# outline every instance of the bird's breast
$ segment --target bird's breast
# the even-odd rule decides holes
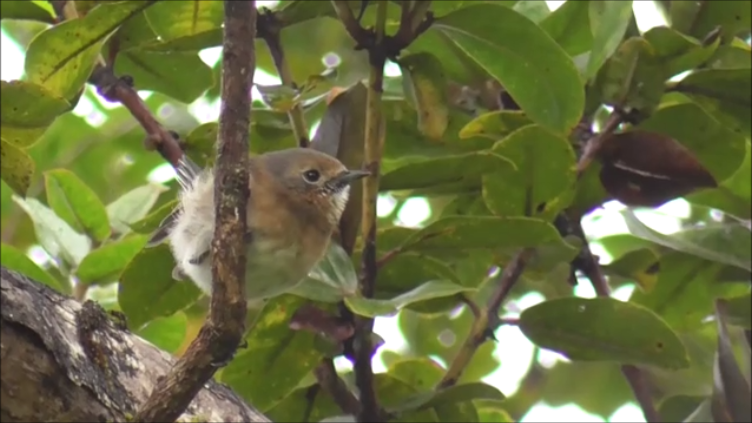
[[[253,231],[253,235],[247,251],[246,286],[246,291],[248,299],[267,298],[283,294],[298,285],[307,275],[322,257],[328,243],[328,237],[313,244],[304,241],[302,237],[305,233],[299,233],[297,237],[274,236],[278,234]]]

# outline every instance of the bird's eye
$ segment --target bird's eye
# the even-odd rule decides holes
[[[311,183],[315,183],[319,180],[321,175],[320,174],[317,170],[311,169],[312,170],[308,170],[303,173],[303,177],[307,182]]]

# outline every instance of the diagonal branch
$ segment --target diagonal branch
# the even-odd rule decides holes
[[[224,105],[220,117],[216,171],[214,191],[216,222],[212,250],[212,271],[213,281],[210,314],[199,334],[169,374],[161,380],[136,416],[135,421],[175,421],[186,408],[200,389],[213,375],[221,364],[230,360],[242,338],[247,311],[245,296],[245,258],[244,237],[246,230],[246,211],[249,195],[248,142],[251,108],[250,94],[255,67],[255,46],[251,41],[256,33],[255,1],[237,1],[225,0],[224,8],[223,70],[221,99]]]
[[[457,383],[472,359],[476,351],[487,339],[492,338],[495,331],[503,322],[499,315],[500,307],[523,272],[527,262],[533,254],[534,249],[525,249],[517,254],[504,268],[497,285],[484,308],[469,304],[475,318],[471,331],[460,350],[453,360],[444,376],[437,386],[437,390],[451,387]]]

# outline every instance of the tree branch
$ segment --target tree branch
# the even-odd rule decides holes
[[[577,165],[578,176],[581,176],[587,168],[598,155],[609,137],[619,126],[624,120],[624,115],[619,109],[614,109],[603,128],[599,133],[595,135],[585,144],[583,153]]]
[[[244,244],[247,223],[245,217],[249,195],[248,142],[251,108],[250,94],[255,67],[255,49],[253,41],[256,33],[255,1],[239,1],[225,0],[224,5],[224,23],[222,97],[223,107],[220,115],[217,159],[214,191],[216,222],[212,248],[212,266],[213,284],[209,317],[197,337],[177,363],[170,374],[159,383],[136,417],[136,421],[174,421],[188,405],[194,396],[216,371],[217,367],[230,360],[242,338],[247,311],[245,295],[245,272],[246,254]]]
[[[156,383],[155,375],[166,374],[175,361],[170,355],[128,331],[93,302],[80,303],[5,267],[0,267],[0,323],[0,364],[0,421],[112,421],[123,422],[131,419],[136,407],[146,399]],[[229,389],[214,381],[209,381],[200,390],[186,411],[179,417],[184,421],[264,422],[270,421]]]
[[[327,358],[322,360],[318,367],[314,370],[318,383],[325,391],[329,393],[335,402],[345,414],[357,416],[360,413],[361,407],[359,400],[353,394],[342,379],[338,376],[332,360]]]
[[[128,77],[117,78],[111,66],[97,65],[92,73],[89,82],[96,86],[99,94],[109,101],[121,103],[132,115],[144,129],[147,135],[146,144],[147,149],[151,150],[155,149],[175,168],[183,154],[182,149],[178,142],[177,136],[166,129],[158,122],[152,113],[133,87],[133,81]]]
[[[521,275],[528,261],[534,250],[526,249],[517,254],[504,268],[497,285],[489,299],[485,308],[471,307],[475,318],[470,333],[459,351],[453,360],[444,376],[437,386],[436,390],[447,388],[456,384],[469,364],[478,348],[489,338],[493,338],[495,330],[504,322],[499,316],[499,312],[501,305]]]
[[[377,222],[376,205],[378,194],[380,160],[383,143],[381,100],[383,89],[383,73],[386,57],[383,47],[385,38],[387,0],[380,0],[377,6],[377,16],[375,42],[369,49],[370,72],[367,93],[364,150],[365,167],[371,174],[363,180],[363,203],[361,224],[364,247],[362,255],[362,266],[359,284],[362,295],[367,298],[373,297],[377,273],[376,252],[376,230]],[[355,316],[355,335],[354,339],[355,355],[354,371],[356,384],[360,393],[361,409],[357,416],[359,422],[378,422],[384,420],[383,412],[378,404],[374,387],[372,360],[374,349],[372,339],[373,319],[360,316]],[[349,15],[355,20],[345,3]],[[347,27],[348,23],[343,21]]]
[[[258,37],[262,38],[266,42],[283,85],[297,90],[297,86],[293,79],[288,62],[286,61],[283,48],[281,44],[280,33],[282,26],[276,15],[270,11],[263,11],[258,18]],[[303,148],[308,147],[310,140],[307,126],[301,105],[297,102],[288,113],[288,115],[294,134],[299,146]]]
[[[356,43],[356,49],[368,48],[371,45],[374,38],[372,33],[362,27],[352,12],[350,8],[347,0],[330,0],[339,20],[342,22],[350,36]]]
[[[596,256],[591,251],[580,222],[578,219],[574,227],[575,235],[580,236],[583,240],[583,247],[581,253],[573,263],[590,281],[598,296],[603,297],[610,297],[610,288]],[[661,422],[661,418],[652,399],[650,387],[642,372],[638,367],[631,365],[622,365],[621,369],[631,388],[639,404],[648,423]]]

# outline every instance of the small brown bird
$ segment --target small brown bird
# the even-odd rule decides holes
[[[359,170],[349,170],[337,159],[318,151],[302,148],[293,148],[259,155],[250,159],[250,198],[247,210],[247,243],[246,292],[249,303],[256,304],[289,291],[299,284],[325,254],[332,233],[348,201],[350,183],[370,174]],[[210,251],[215,225],[214,186],[214,173],[212,169],[202,170],[185,155],[177,167],[177,178],[181,188],[179,205],[162,223],[148,243],[153,246],[167,238],[177,264],[173,271],[173,278],[183,281],[187,275],[207,296],[211,294],[212,281]]]

